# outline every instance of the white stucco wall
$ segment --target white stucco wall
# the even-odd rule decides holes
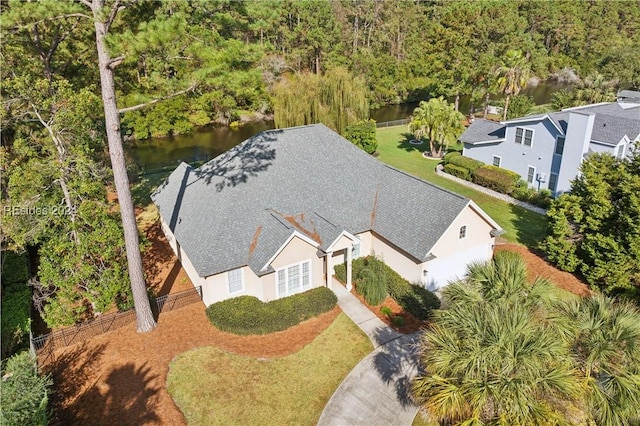
[[[430,290],[436,290],[445,286],[451,281],[465,276],[467,265],[473,262],[483,262],[491,259],[495,240],[490,234],[493,227],[469,204],[452,223],[431,251],[435,258],[421,265],[422,269],[427,271],[424,281],[425,286]],[[462,239],[459,238],[461,226],[466,226],[466,237]]]

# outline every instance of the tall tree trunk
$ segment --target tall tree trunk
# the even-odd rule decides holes
[[[119,115],[116,100],[114,78],[111,66],[111,58],[106,46],[105,39],[108,29],[103,16],[104,0],[92,0],[91,8],[93,12],[101,83],[102,98],[104,107],[106,132],[115,185],[119,202],[124,234],[128,264],[128,268],[135,308],[138,332],[148,332],[155,328],[156,324],[151,310],[144,277],[135,214],[129,184],[124,157]]]
[[[456,92],[454,103],[454,108],[456,112],[460,110],[459,109],[460,96],[459,92]]]
[[[507,113],[510,100],[510,95],[507,95],[505,101],[505,103],[503,113],[503,120],[506,120],[507,118]]]
[[[488,115],[489,100],[490,96],[489,92],[487,91],[486,95],[485,93],[484,107],[483,114],[483,118],[486,119]]]

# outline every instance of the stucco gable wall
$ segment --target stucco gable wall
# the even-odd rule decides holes
[[[444,233],[442,237],[436,244],[431,252],[436,258],[423,264],[422,268],[428,272],[424,278],[426,287],[431,290],[436,290],[446,285],[452,280],[463,277],[466,273],[467,265],[473,262],[483,262],[491,259],[495,240],[490,234],[493,227],[468,205]],[[459,239],[461,226],[466,226],[466,238]]]
[[[474,247],[481,244],[485,244],[493,238],[490,234],[493,228],[489,223],[485,221],[482,217],[469,206],[467,206],[452,223],[443,234],[441,238],[435,245],[431,251],[432,254],[438,258],[445,258],[470,247]],[[466,226],[466,236],[463,240],[459,238],[461,226]]]
[[[324,259],[317,256],[318,249],[300,238],[294,237],[282,250],[271,263],[271,267],[275,270],[308,260],[311,260],[311,288],[325,285],[324,274]],[[272,273],[262,277],[265,299],[272,300],[277,298],[276,279],[276,274]]]

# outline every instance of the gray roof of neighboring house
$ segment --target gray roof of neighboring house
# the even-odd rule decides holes
[[[577,112],[585,114],[595,114],[594,125],[591,136],[592,140],[616,146],[625,135],[632,140],[640,134],[640,105],[625,103],[613,102],[570,108],[557,112],[532,115],[506,121],[505,123],[517,122],[524,120],[540,120],[546,116],[566,134],[569,116],[571,112]],[[484,120],[475,120],[459,138],[461,142],[471,144],[493,141],[499,142],[504,139],[505,124]]]
[[[199,275],[204,277],[247,265],[259,276],[270,271],[265,267],[271,258],[296,230],[317,242],[321,251],[325,250],[345,230],[353,234],[373,231],[418,260],[424,260],[444,231],[468,204],[469,200],[409,175],[380,162],[323,125],[312,125],[281,130],[265,131],[249,139],[197,169],[182,163],[152,196],[163,218],[188,256]]]
[[[504,140],[505,136],[505,126],[501,123],[483,119],[475,119],[459,138],[460,142],[473,144],[483,142],[498,142]]]

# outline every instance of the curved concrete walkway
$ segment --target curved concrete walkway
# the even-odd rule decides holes
[[[411,425],[419,408],[409,398],[410,383],[418,371],[418,353],[417,349],[418,333],[403,335],[390,328],[385,324],[340,284],[334,281],[333,289],[338,298],[338,303],[344,313],[352,319],[370,338],[375,349],[350,372],[329,400],[319,420],[318,425],[326,426],[331,425],[341,426],[364,425],[392,425],[396,426]]]

